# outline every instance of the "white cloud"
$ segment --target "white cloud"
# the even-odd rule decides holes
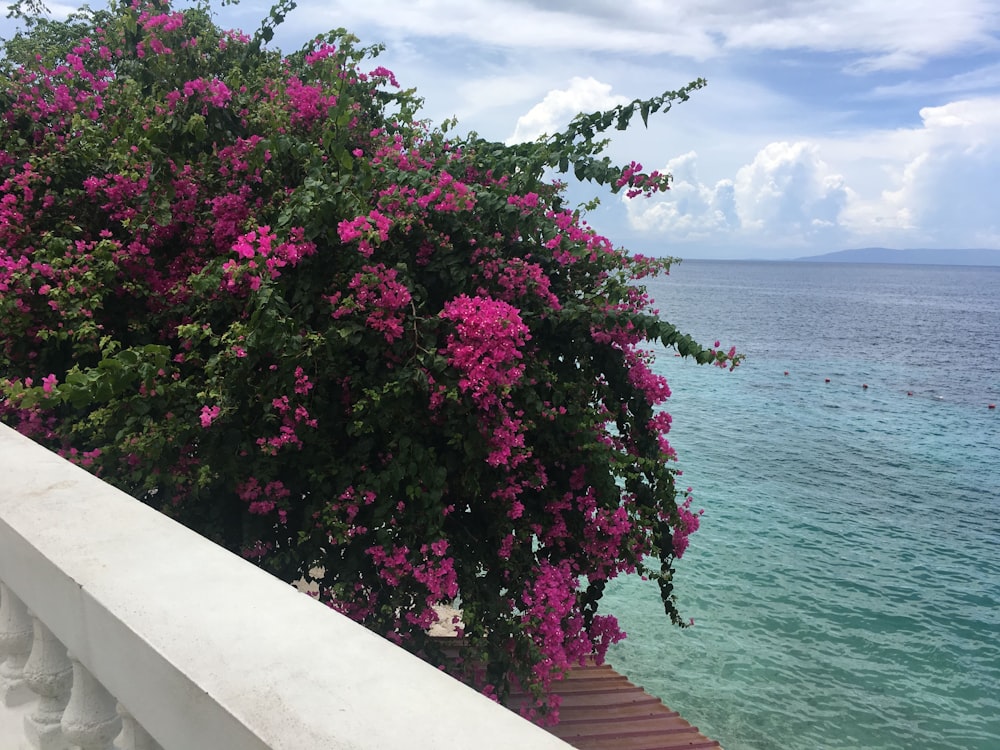
[[[997,47],[995,33],[1000,25],[1000,9],[991,0],[956,0],[946,3],[935,0],[913,0],[903,3],[856,0],[844,2],[819,1],[806,3],[788,1],[781,5],[771,5],[764,11],[742,18],[743,22],[731,26],[725,31],[727,47],[763,50],[798,49],[832,52],[853,52],[862,55],[852,66],[859,71],[879,69],[912,69],[922,64],[926,59],[976,49],[985,50]]]
[[[877,86],[867,95],[867,99],[885,99],[899,97],[923,97],[940,94],[967,94],[971,92],[984,92],[1000,88],[1000,63],[995,63],[945,77],[920,80],[909,80],[901,83]]]
[[[703,60],[717,53],[718,47],[709,30],[694,24],[684,25],[674,3],[662,2],[611,3],[603,2],[557,4],[552,2],[534,3],[515,0],[385,0],[375,3],[342,2],[317,4],[307,12],[329,18],[335,25],[374,26],[403,36],[456,37],[488,46],[524,49],[604,51],[640,51],[644,53],[671,53]]]
[[[938,107],[926,107],[921,110],[922,127],[884,139],[885,151],[882,158],[894,165],[889,183],[876,197],[855,200],[843,216],[845,224],[856,232],[885,235],[886,230],[896,230],[912,242],[940,245],[984,246],[995,245],[1000,234],[1000,217],[997,210],[996,192],[993,188],[1000,165],[1000,97],[983,97],[952,102]]]
[[[960,140],[978,142],[986,138],[990,138],[996,134],[995,128],[1000,122],[1000,97],[961,100],[937,107],[926,107],[921,110],[920,114],[928,131],[940,131],[945,128],[961,128],[964,132]],[[950,136],[945,140],[954,140]]]
[[[727,179],[721,180],[713,186],[708,186],[700,182],[697,173],[697,154],[692,151],[667,162],[665,171],[671,173],[674,178],[669,192],[652,198],[623,199],[626,203],[630,225],[641,232],[664,233],[671,239],[685,241],[714,238],[738,228],[739,220],[736,210],[734,183]]]
[[[476,113],[515,106],[523,107],[543,96],[548,89],[536,71],[530,72],[511,71],[504,73],[488,74],[463,81],[457,84],[457,93],[462,105],[462,110],[456,113],[461,121],[466,113]]]
[[[981,97],[922,109],[920,126],[889,131],[874,131],[835,138],[768,143],[730,177],[705,185],[697,175],[697,156],[693,151],[669,161],[665,167],[675,175],[674,189],[664,196],[627,202],[627,214],[632,230],[678,242],[698,241],[705,246],[764,249],[776,254],[794,254],[791,248],[822,249],[867,245],[953,247],[992,247],[1000,243],[1000,216],[993,186],[1000,168],[1000,97]]]
[[[840,212],[846,202],[847,194],[843,178],[831,172],[827,164],[819,158],[818,148],[813,144],[801,141],[796,143],[778,142],[769,144],[759,152],[751,163],[740,168],[735,179],[736,204],[741,226],[744,230],[767,233],[782,232],[790,239],[807,237],[823,229],[836,226]]]
[[[853,67],[858,70],[915,68],[930,58],[974,50],[985,51],[998,48],[996,34],[1000,27],[1000,6],[993,0],[912,0],[898,3],[867,0],[745,0],[702,0],[682,4],[669,0],[597,0],[560,4],[545,0],[383,0],[374,4],[342,1],[328,4],[303,3],[309,16],[324,15],[337,24],[373,26],[406,36],[456,37],[492,47],[664,54],[704,60],[734,49],[765,50],[808,50],[857,54]]]
[[[764,242],[786,246],[806,246],[819,238],[834,235],[840,231],[839,216],[849,197],[849,192],[841,176],[832,172],[820,158],[816,145],[804,142],[775,142],[761,149],[750,162],[739,169],[733,179],[723,179],[710,186],[700,182],[696,171],[697,153],[691,152],[669,161],[665,168],[675,176],[672,189],[666,194],[647,200],[628,201],[628,216],[632,228],[640,231],[664,233],[674,241],[711,240],[729,242],[738,239],[754,243]]]
[[[531,141],[543,135],[550,135],[560,131],[577,113],[606,110],[629,101],[625,96],[611,94],[612,86],[590,77],[586,78],[573,77],[567,89],[549,91],[543,100],[530,109],[526,114],[518,118],[514,132],[507,140],[508,144]]]

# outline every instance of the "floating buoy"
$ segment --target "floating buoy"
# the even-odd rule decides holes
[[[825,378],[825,382],[828,383],[832,382],[831,381],[830,378]]]
[[[787,376],[789,375],[789,371],[785,370],[787,371],[784,371],[784,375]]]
[[[868,389],[868,385],[866,384],[862,384],[862,388],[866,390]]]
[[[907,391],[907,396],[913,396],[913,392],[911,391]]]

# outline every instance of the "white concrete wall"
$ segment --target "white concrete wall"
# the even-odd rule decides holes
[[[412,750],[528,748],[566,750],[566,744],[356,624],[0,424],[0,578],[166,750],[292,750]],[[0,708],[0,724],[19,723],[22,711]]]

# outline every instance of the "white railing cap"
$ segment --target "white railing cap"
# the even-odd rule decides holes
[[[482,750],[514,748],[565,750],[570,746],[369,631],[8,428],[0,424],[0,577],[167,750],[255,750],[293,748],[300,750],[439,750],[444,746]]]

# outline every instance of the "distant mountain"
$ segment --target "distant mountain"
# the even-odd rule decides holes
[[[820,255],[798,258],[799,261],[814,262],[916,264],[1000,266],[1000,250],[984,249],[906,249],[902,250],[885,248],[861,248],[828,253]]]

